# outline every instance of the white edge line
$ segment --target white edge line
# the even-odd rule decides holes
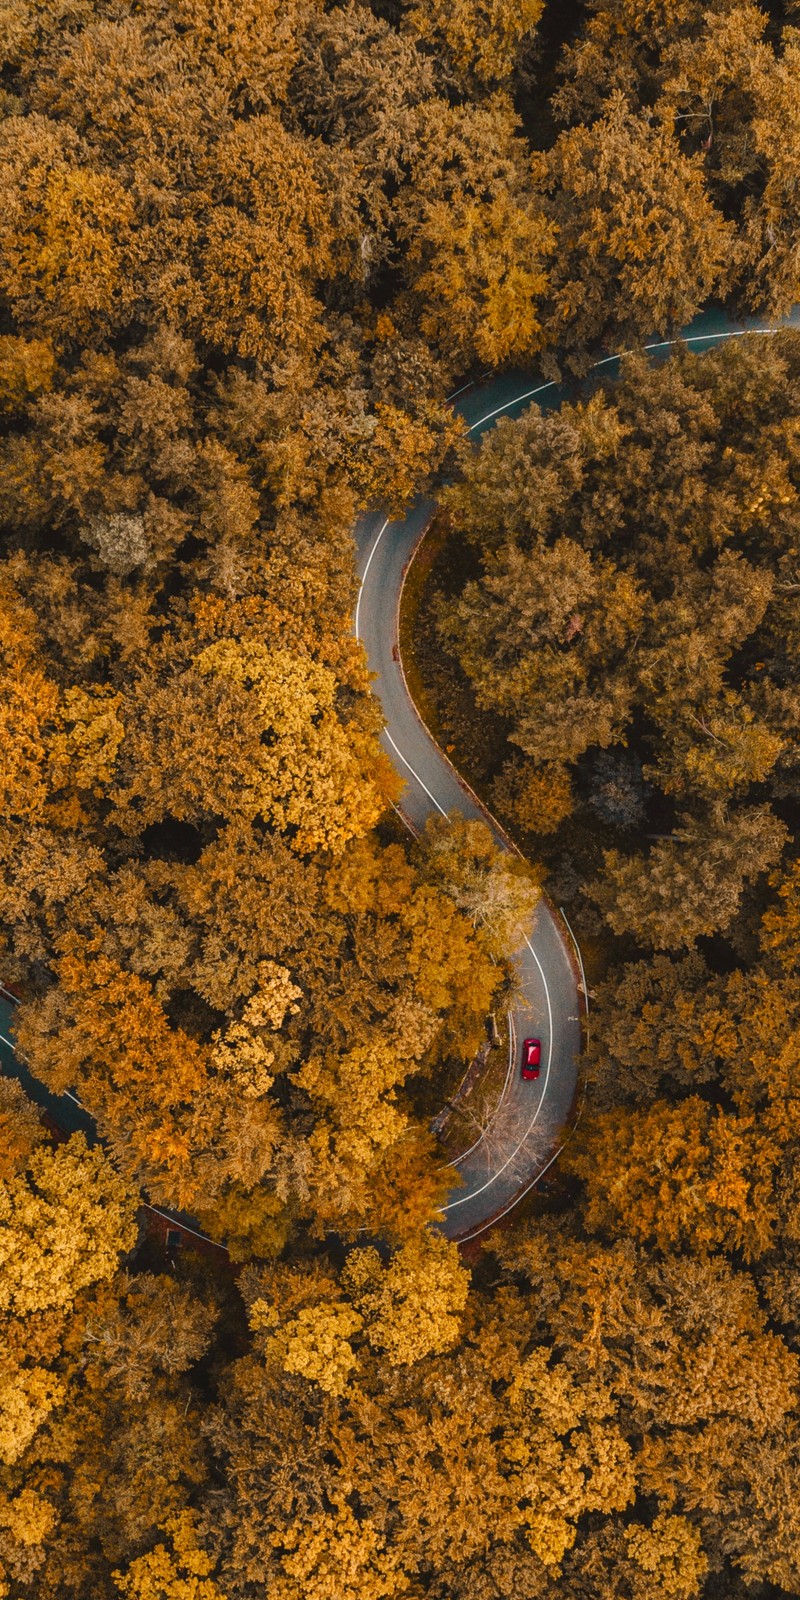
[[[552,388],[558,388],[562,386],[556,379],[510,399],[502,405],[484,416],[469,426],[468,430],[469,434],[487,422],[500,415],[510,407],[520,403]]]
[[[392,748],[427,796],[436,807],[442,816],[447,817],[446,811],[427,787],[412,765],[402,753],[389,732],[385,726],[383,731]]]
[[[364,587],[374,557],[384,533],[389,525],[391,519],[387,517],[380,529],[371,548],[363,573],[358,594],[355,613],[354,623],[356,638],[360,640],[359,627],[360,608]]]
[[[443,1214],[484,1192],[502,1173],[515,1158],[534,1126],[545,1100],[552,1062],[553,1037],[552,1010],[544,970],[527,935],[525,941],[533,955],[543,980],[549,1019],[549,1049],[544,1088],[534,1116],[520,1143],[501,1168],[479,1189],[452,1202],[443,1208]],[[752,335],[774,335],[782,331],[782,326],[761,328],[747,328],[687,336],[671,340],[655,342],[641,347],[648,353],[682,344],[702,343]],[[519,1193],[503,1210],[476,1231],[459,1239],[458,1243],[466,1243],[497,1223],[527,1195],[561,1153],[562,1145],[526,1188]],[[470,433],[511,407],[561,384],[554,380],[512,398],[469,426]],[[355,634],[359,638],[360,607],[365,582],[377,549],[390,521],[387,517],[378,532],[369,554],[360,584],[355,613]],[[179,1229],[224,1250],[226,1246],[218,1245],[208,1236],[173,1218],[147,1201],[142,1201],[143,1207],[173,1223]],[[442,815],[447,814],[399,749],[386,728],[386,736],[395,752]],[[588,1009],[588,998],[581,952],[563,909],[562,913],[579,957],[584,994]],[[593,362],[591,371],[620,360],[636,350],[627,350]],[[75,1095],[67,1090],[62,1093],[80,1108],[86,1110]],[[16,1003],[16,997],[0,983],[0,990],[12,1003]],[[4,1035],[0,1035],[0,1041],[13,1051],[15,1046]],[[509,1072],[496,1110],[499,1111],[510,1077]],[[466,1158],[467,1150],[450,1165]],[[788,328],[793,325],[788,322],[784,326]]]
[[[666,341],[659,341],[640,347],[649,353],[659,349],[668,349],[681,344],[704,343],[738,337],[775,335],[794,325],[788,322],[781,327],[748,328],[693,335]],[[460,1244],[469,1242],[494,1226],[526,1196],[557,1159],[564,1147],[565,1140],[526,1187],[522,1190],[497,1214],[470,1234],[458,1237],[456,1242]],[[526,392],[508,401],[504,405],[470,426],[470,432],[514,405],[532,397],[555,385],[547,384],[536,390]],[[584,996],[588,1014],[589,1004],[584,968],[580,948],[562,907],[561,913],[572,938],[579,959]],[[591,371],[613,362],[622,360],[626,355],[635,354],[635,349],[618,353],[593,363]],[[545,1088],[537,1109],[537,1116],[545,1097],[550,1065],[548,1060]],[[445,1213],[464,1201],[459,1199],[442,1209]],[[484,1191],[480,1189],[464,1199],[472,1198]],[[541,965],[531,945],[530,947],[542,972]],[[551,1018],[551,1052],[552,1056],[552,1022]],[[513,1155],[518,1154],[519,1145]],[[488,1187],[493,1178],[484,1187]]]
[[[487,379],[492,377],[493,369],[489,368],[484,370],[478,378],[468,380],[464,383],[456,390],[452,392],[445,397],[445,403],[450,404],[461,394],[474,387],[477,387]]]
[[[593,362],[589,370],[596,370],[608,364],[622,361],[626,357],[643,351],[649,353],[662,349],[669,349],[675,346],[724,340],[730,338],[777,334],[795,325],[787,322],[783,327],[747,328],[685,336],[630,348]],[[567,380],[554,380],[513,397],[469,426],[467,432],[471,433],[492,419],[501,415],[512,407],[519,404],[553,388],[562,388]]]
[[[497,1213],[476,1228],[469,1234],[457,1237],[454,1242],[460,1245],[465,1244],[488,1232],[516,1207],[531,1191],[560,1156],[566,1146],[574,1136],[582,1116],[585,1103],[585,1084],[581,1101],[576,1115],[562,1140],[543,1167],[540,1168],[524,1189],[520,1191]]]
[[[528,1138],[539,1116],[545,1101],[551,1071],[553,1052],[553,1016],[549,991],[543,967],[529,938],[525,935],[525,942],[532,955],[541,975],[548,1012],[548,1058],[543,1088],[532,1120],[513,1152],[509,1155],[503,1165],[481,1186],[467,1194],[457,1198],[441,1209],[442,1216],[477,1197],[494,1184],[516,1157]]]
[[[456,1237],[453,1242],[459,1245],[465,1244],[487,1232],[496,1225],[525,1198],[559,1157],[567,1142],[566,1138],[531,1180],[525,1188],[518,1193],[506,1204],[502,1210],[468,1234]]]
[[[494,1182],[515,1158],[537,1120],[546,1095],[552,1060],[553,1036],[551,1003],[544,971],[530,941],[526,935],[525,942],[533,955],[542,977],[548,1009],[549,1023],[549,1052],[544,1086],[534,1117],[520,1143],[507,1160],[489,1182]],[[446,817],[447,813],[397,745],[387,727],[384,727],[385,736],[398,758],[407,769],[442,816]],[[368,555],[360,586],[354,621],[356,637],[359,638],[360,605],[368,573],[384,533],[389,525],[388,517],[379,530]],[[497,1103],[491,1127],[499,1114],[512,1078],[515,1061],[511,1056],[502,1092]],[[448,1165],[456,1168],[483,1140],[491,1128],[487,1128],[473,1145]],[[483,1187],[455,1200],[443,1208],[443,1213],[483,1192]],[[554,387],[549,383],[545,388]]]
[[[189,1226],[167,1212],[148,1202],[142,1201],[142,1207],[161,1217],[182,1232],[186,1232],[228,1253],[228,1248],[201,1232]]]
[[[359,632],[360,608],[367,577],[373,560],[385,532],[391,519],[387,518],[377,533],[367,559],[359,590],[354,619],[354,629],[356,637],[362,643]],[[386,725],[384,729],[385,736],[397,756],[441,815],[446,817],[447,813],[396,744]]]

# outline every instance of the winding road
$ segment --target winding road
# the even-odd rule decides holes
[[[546,900],[537,907],[534,926],[515,958],[521,998],[510,1019],[510,1063],[500,1099],[484,1133],[456,1162],[462,1184],[448,1198],[443,1224],[446,1234],[466,1242],[514,1204],[538,1177],[569,1114],[575,1092],[580,1041],[580,1004],[573,962],[564,934]],[[419,500],[404,519],[392,523],[379,516],[366,517],[357,528],[358,569],[361,585],[355,616],[355,632],[363,644],[386,721],[381,741],[406,783],[400,810],[405,822],[418,833],[430,815],[456,813],[488,823],[501,847],[509,848],[498,826],[456,772],[423,724],[408,691],[399,652],[399,604],[407,566],[434,513],[435,501]],[[543,1041],[540,1079],[524,1082],[519,1071],[519,1040],[532,1033]]]
[[[508,1212],[532,1188],[555,1157],[576,1094],[581,1036],[580,1013],[586,999],[565,925],[543,897],[525,942],[515,956],[521,999],[509,1018],[510,1056],[505,1082],[494,1111],[480,1138],[454,1162],[461,1180],[445,1206],[443,1228],[449,1237],[466,1243]],[[411,698],[400,657],[399,610],[405,574],[437,508],[434,499],[420,498],[403,518],[391,522],[379,513],[362,518],[356,529],[357,569],[360,585],[354,620],[355,633],[363,644],[385,720],[382,743],[406,785],[399,811],[412,831],[419,832],[430,815],[455,812],[487,822],[501,848],[510,848],[501,828],[434,742]],[[534,400],[543,409],[556,409],[571,391],[568,383],[536,383],[529,372],[510,372],[454,398],[454,406],[475,440],[502,416],[516,416]],[[721,309],[702,312],[677,339],[653,342],[643,347],[652,359],[664,358],[678,342],[700,351],[745,334],[773,334],[785,326],[800,326],[800,306],[778,325],[765,326],[756,319],[736,325]],[[523,1081],[520,1071],[520,1040],[530,1033],[542,1039],[542,1071],[538,1081]],[[590,369],[599,376],[614,376],[627,350],[598,360]]]
[[[508,1069],[498,1101],[478,1140],[454,1162],[461,1180],[445,1206],[442,1228],[448,1236],[466,1243],[508,1212],[531,1189],[558,1154],[561,1136],[573,1103],[578,1080],[583,990],[567,927],[543,898],[522,948],[516,954],[520,998],[510,1018]],[[365,651],[385,720],[382,742],[405,783],[401,813],[411,829],[417,833],[431,814],[455,812],[487,822],[501,847],[511,848],[501,829],[430,736],[411,699],[400,660],[398,623],[401,593],[407,567],[435,512],[435,500],[421,499],[397,522],[378,514],[365,516],[355,529],[360,587],[353,625]],[[501,416],[516,416],[534,399],[544,409],[556,409],[571,390],[567,383],[536,383],[529,372],[509,372],[453,397],[455,407],[475,440]],[[0,1068],[19,1079],[27,1094],[67,1133],[81,1128],[90,1140],[97,1136],[91,1116],[73,1095],[55,1096],[29,1074],[14,1053],[12,1025],[14,997],[0,985]],[[777,324],[765,326],[756,319],[736,324],[721,310],[702,312],[677,339],[643,346],[653,359],[663,358],[679,342],[700,350],[748,333],[773,334],[787,327],[800,327],[800,306]],[[542,1068],[539,1080],[525,1082],[520,1075],[520,1040],[531,1032],[542,1039]],[[592,370],[613,375],[626,351],[597,360]],[[149,1207],[185,1231],[198,1232],[182,1214]]]

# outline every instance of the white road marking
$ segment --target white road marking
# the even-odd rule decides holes
[[[640,350],[649,353],[683,344],[704,343],[754,335],[774,335],[784,330],[778,327],[736,329],[724,332],[690,335],[670,340],[660,341],[619,352],[593,362],[589,370],[596,370],[605,365],[620,361],[627,356],[636,354]],[[550,389],[564,387],[568,379],[550,381],[534,389],[525,391],[513,397],[469,426],[470,433],[509,409]],[[794,325],[788,322],[783,325],[784,329]]]
[[[450,1202],[442,1211],[450,1211],[481,1194],[499,1178],[522,1148],[538,1118],[545,1100],[550,1076],[553,1048],[553,1022],[551,1000],[543,967],[527,935],[525,940],[541,974],[548,1010],[548,1059],[543,1089],[533,1118],[523,1138],[501,1168],[479,1188]],[[777,327],[748,328],[685,336],[671,340],[659,341],[641,347],[648,353],[682,344],[706,343],[753,335],[774,335],[793,324],[788,320]],[[545,1166],[539,1170],[525,1189],[517,1193],[502,1210],[471,1233],[462,1237],[461,1243],[477,1237],[513,1209],[535,1185],[557,1158],[563,1146],[559,1146]],[[554,380],[521,393],[483,416],[468,428],[470,433],[522,402],[564,384]],[[455,1159],[453,1166],[464,1160],[481,1143],[499,1115],[516,1062],[516,1052],[513,1042],[513,1017],[510,1013],[510,1056],[509,1067],[493,1121],[471,1148]],[[378,532],[368,556],[358,593],[355,614],[355,635],[359,638],[360,607],[367,576],[381,540],[390,522],[387,516]],[[409,771],[442,816],[448,815],[404,755],[386,728],[386,736],[398,758]],[[607,356],[593,363],[591,370],[619,361],[636,351],[630,350]],[[564,917],[577,949],[581,968],[584,996],[588,1000],[581,953],[568,922]],[[178,1221],[177,1226],[199,1238],[211,1242],[205,1234]],[[168,1221],[177,1221],[165,1212],[144,1201],[145,1207]],[[18,999],[0,983],[0,992],[16,1005]],[[82,1102],[68,1090],[63,1095],[83,1110]],[[0,1033],[0,1041],[14,1052],[13,1042]]]
[[[521,1141],[502,1166],[486,1183],[451,1202],[442,1209],[446,1212],[474,1198],[499,1178],[519,1152],[537,1120],[546,1096],[551,1070],[553,1043],[552,1006],[544,970],[527,936],[525,940],[542,977],[549,1018],[548,1039],[548,1058],[543,1089],[534,1116]],[[506,1078],[491,1122],[472,1146],[449,1164],[456,1167],[478,1147],[494,1127],[504,1105],[508,1088],[513,1081],[516,1054],[512,1042]],[[354,620],[355,636],[360,639],[360,609],[367,578],[374,558],[390,521],[387,517],[378,531],[369,552],[360,585]],[[446,818],[448,814],[395,742],[386,726],[384,732],[387,740],[398,759],[411,775],[439,813]],[[531,398],[537,393],[557,385],[547,384],[517,398]],[[439,759],[445,760],[436,746]],[[489,415],[498,415],[505,407]]]
[[[360,639],[359,627],[360,607],[365,584],[373,559],[384,533],[389,525],[390,519],[387,517],[378,533],[368,557],[360,585],[355,614],[355,636]]]
[[[227,1247],[218,1243],[202,1232],[198,1231],[169,1213],[147,1202],[141,1202],[144,1208],[172,1223],[173,1227],[212,1244],[228,1253]]]
[[[355,614],[354,625],[356,637],[360,640],[359,626],[360,620],[360,608],[367,577],[373,560],[390,520],[387,518],[379,530],[369,553],[360,585]],[[387,727],[383,730],[387,739],[398,758],[403,764],[442,816],[446,816],[447,812],[443,808],[397,745]]]
[[[500,415],[511,406],[518,404],[524,400],[533,398],[537,395],[549,389],[561,387],[561,383],[554,380],[516,396],[478,420],[467,429],[470,433],[474,431],[485,423]]]
[[[383,728],[385,735],[399,759],[406,767],[442,816],[447,817],[447,813],[425,784],[411,764],[399,749],[387,728]]]
[[[444,1214],[477,1197],[494,1184],[516,1157],[528,1138],[538,1118],[545,1100],[551,1070],[553,1051],[553,1016],[550,995],[544,970],[530,940],[526,935],[525,942],[532,955],[541,975],[548,1011],[548,1057],[544,1085],[533,1117],[526,1131],[514,1150],[499,1169],[479,1187],[457,1198],[442,1208]]]
[[[519,1204],[538,1183],[560,1155],[566,1143],[566,1139],[555,1151],[543,1167],[537,1171],[535,1175],[524,1189],[515,1194],[513,1198],[497,1213],[487,1222],[482,1223],[470,1233],[463,1235],[459,1235],[455,1243],[464,1244],[478,1237],[496,1224]]]
[[[390,520],[387,518],[379,529],[369,553],[362,578],[355,611],[354,626],[356,637],[360,640],[359,626],[360,622],[360,607],[367,578],[373,560]],[[387,727],[383,730],[387,739],[398,758],[406,768],[442,816],[446,816],[447,812],[441,805],[397,745]]]
[[[706,343],[739,337],[777,334],[783,330],[779,327],[749,328],[693,335],[675,339],[655,342],[641,347],[650,354],[659,349],[668,349],[681,344]],[[471,1233],[460,1238],[459,1242],[464,1243],[478,1236],[508,1213],[535,1185],[554,1162],[563,1146],[559,1148],[526,1188],[517,1194],[502,1211]],[[532,390],[526,391],[509,400],[471,425],[468,431],[472,432],[511,407],[559,385],[553,381]],[[476,1197],[492,1184],[505,1168],[501,1169],[480,1188],[448,1204],[442,1211],[447,1212],[470,1199]],[[623,359],[627,355],[637,353],[632,349],[593,362],[591,371]],[[533,1127],[545,1098],[550,1067],[549,1059],[544,1089],[534,1119],[520,1144],[508,1160],[513,1160]],[[551,1032],[550,1037],[550,1054],[552,1058],[552,1018],[549,995],[542,967],[530,941],[526,940],[543,977],[550,1015]],[[584,995],[588,1007],[585,974],[580,950],[572,934],[580,961]],[[791,327],[791,323],[787,321],[782,328]]]

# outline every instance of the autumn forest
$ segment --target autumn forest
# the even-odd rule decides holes
[[[0,0],[0,1241],[0,1600],[797,1600],[800,1581],[800,314],[800,3],[744,0]],[[465,1147],[491,1144],[491,1109],[520,1072],[513,1017],[525,1003],[514,953],[550,906],[582,1041],[568,1116],[541,1126],[513,1208],[466,1240],[443,1221]],[[354,626],[365,519],[409,516],[423,495],[435,506],[399,614],[404,678],[445,764],[464,775],[477,811],[404,823],[409,771],[393,759],[367,653]],[[543,392],[471,435],[467,405],[512,385]],[[702,312],[732,336],[678,340]]]

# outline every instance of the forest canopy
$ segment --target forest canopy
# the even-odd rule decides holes
[[[800,345],[791,333],[652,365],[634,354],[610,383],[585,385],[594,359],[675,332],[712,298],[735,316],[779,317],[800,300],[800,31],[796,6],[731,0],[0,0],[0,980],[14,988],[14,1045],[40,1085],[78,1098],[98,1135],[64,1137],[10,1078],[0,1078],[0,1598],[30,1600],[767,1600],[800,1592],[800,1402],[798,680]],[[514,997],[513,947],[544,886],[569,911],[592,964],[584,1111],[547,1188],[468,1254],[434,1226],[455,1177],[431,1125]],[[381,715],[353,629],[355,519],[378,503],[395,511],[442,481],[441,546],[419,615],[442,740],[526,858],[505,852],[480,822],[431,823],[415,840],[401,826],[402,784],[379,742]],[[565,404],[498,425],[475,452],[446,399],[451,390],[510,367],[570,380]],[[180,1213],[206,1242],[166,1252],[143,1204]]]

